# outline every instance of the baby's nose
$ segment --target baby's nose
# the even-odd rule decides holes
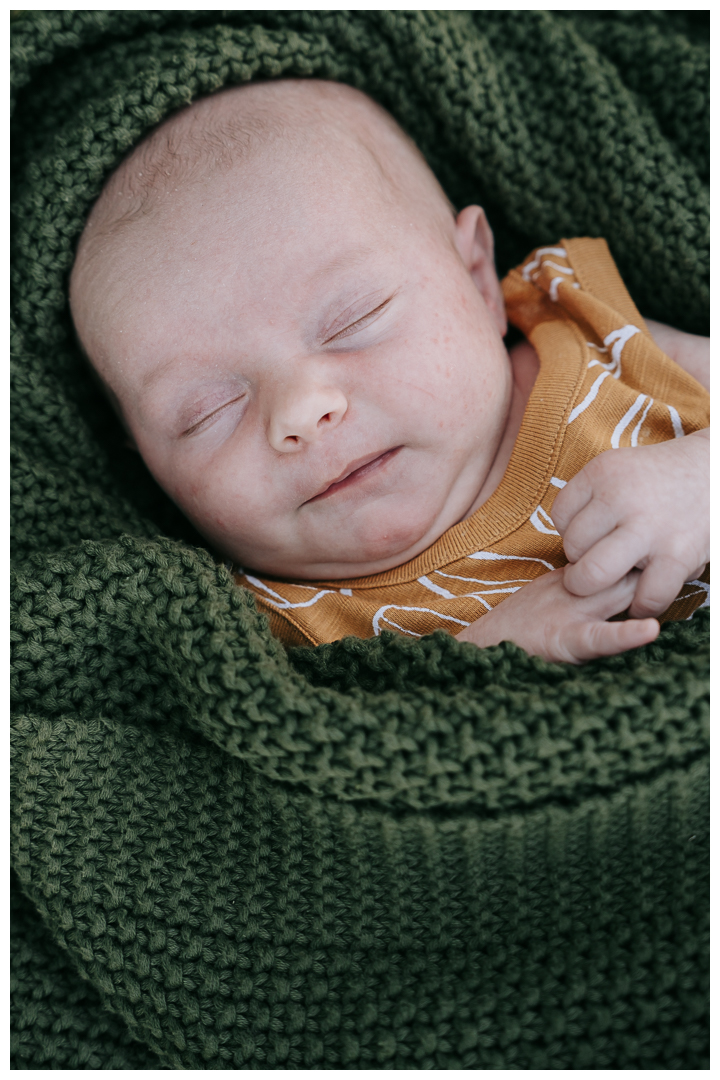
[[[274,407],[270,420],[268,438],[273,448],[282,452],[295,452],[305,444],[312,443],[339,424],[347,411],[348,403],[342,391],[333,387],[314,386],[303,389],[296,387],[280,396]]]

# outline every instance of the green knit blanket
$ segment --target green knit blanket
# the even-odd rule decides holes
[[[255,78],[310,76],[348,81],[382,102],[417,141],[455,204],[485,204],[497,238],[499,271],[562,235],[603,235],[641,311],[689,331],[708,332],[708,22],[704,12],[106,11],[19,12],[13,20],[13,737],[12,778],[14,1068],[707,1069],[708,612],[666,627],[653,646],[579,668],[548,664],[509,644],[481,651],[439,632],[417,642],[391,635],[287,651],[129,450],[75,347],[67,306],[67,278],[84,218],[110,172],[150,127],[196,96]]]

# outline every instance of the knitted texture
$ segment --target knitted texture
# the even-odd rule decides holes
[[[642,313],[693,331],[707,331],[707,98],[709,59],[702,13],[99,11],[22,12],[13,22],[13,528],[12,641],[13,1066],[17,1068],[610,1068],[707,1069],[708,612],[665,628],[653,646],[579,668],[544,663],[508,643],[482,651],[440,632],[417,642],[391,635],[288,651],[270,636],[266,622],[128,450],[74,343],[67,307],[67,277],[85,217],[109,173],[152,125],[197,96],[257,77],[310,76],[348,81],[382,102],[417,141],[454,202],[486,204],[497,238],[500,271],[560,235],[604,235]]]

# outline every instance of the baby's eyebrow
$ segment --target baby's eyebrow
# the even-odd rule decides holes
[[[364,262],[373,254],[373,250],[366,246],[360,246],[337,255],[313,274],[310,284],[320,286],[325,278],[336,275],[347,269],[351,269]]]
[[[141,390],[146,391],[152,388],[168,371],[172,366],[175,359],[171,357],[144,375],[141,381]]]

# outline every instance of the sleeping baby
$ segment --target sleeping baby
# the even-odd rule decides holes
[[[349,86],[313,80],[282,80],[226,90],[188,106],[151,133],[111,175],[82,233],[70,284],[71,311],[79,339],[132,441],[156,479],[267,613],[273,632],[288,644],[312,644],[392,630],[416,638],[440,628],[481,647],[510,639],[534,655],[575,663],[650,643],[664,618],[688,618],[709,596],[709,340],[642,319],[601,239],[568,239],[538,248],[500,284],[495,272],[492,233],[478,205],[455,212],[415,145],[377,104]],[[524,338],[506,350],[507,318]]]

